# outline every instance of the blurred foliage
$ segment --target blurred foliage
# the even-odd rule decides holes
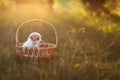
[[[120,41],[120,9],[119,11],[120,4],[120,0],[64,0],[0,0],[0,53],[1,51],[0,58],[0,80],[56,80],[119,80],[120,78]],[[15,50],[15,32],[18,26],[24,21],[33,18],[41,18],[46,20],[50,22],[55,25],[58,35],[59,39],[58,52],[57,50],[58,55],[53,61],[45,63],[42,59],[39,63],[37,61],[29,62],[20,61],[17,56]],[[55,36],[53,31],[50,26],[43,23],[33,22],[34,23],[29,23],[25,25],[20,29],[19,36],[20,42],[24,42],[29,34],[34,31],[40,32],[44,41],[49,42],[55,43]]]

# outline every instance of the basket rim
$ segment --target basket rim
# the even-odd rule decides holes
[[[36,21],[45,23],[51,26],[54,32],[56,41],[55,44],[56,48],[58,45],[58,36],[55,26],[49,22],[45,20],[41,19],[28,19],[30,20],[26,20],[17,27],[15,39],[16,43],[16,47],[19,42],[19,36],[18,38],[19,33],[18,35],[20,29],[23,25],[31,22],[35,22]]]
[[[48,46],[48,47],[34,47],[34,48],[33,47],[30,48],[30,47],[24,47],[28,49],[54,49],[57,48],[56,44],[53,43],[47,43],[47,44],[51,44],[54,45],[54,46],[51,47]],[[22,45],[18,45],[18,44],[22,44],[22,43],[17,43],[16,48],[23,48]],[[45,44],[46,44],[46,43]]]

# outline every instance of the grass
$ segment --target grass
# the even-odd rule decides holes
[[[120,49],[120,43],[119,36],[120,30],[119,25],[109,20],[104,17],[99,17],[95,15],[90,14],[86,16],[76,16],[76,12],[75,15],[71,14],[67,15],[63,12],[64,13],[56,13],[56,15],[50,15],[46,17],[47,16],[41,14],[43,19],[45,19],[49,21],[55,25],[58,34],[59,40],[58,50],[57,51],[58,55],[53,61],[46,63],[42,61],[38,62],[27,63],[20,61],[19,60],[15,51],[15,32],[19,24],[28,18],[29,19],[28,17],[22,19],[18,17],[17,18],[10,14],[9,16],[4,19],[2,18],[0,22],[0,75],[0,80],[119,80],[120,78],[120,57],[120,52],[119,47]],[[29,26],[30,24],[26,25],[27,27],[22,28],[19,34],[20,40],[21,41],[25,41],[29,33],[35,30],[36,31],[40,31],[43,37],[43,39],[47,42],[51,42],[55,43],[54,33],[50,27],[44,24],[41,25],[41,27],[35,26],[39,24],[38,23],[34,23],[33,25]],[[109,27],[110,24],[113,27]]]

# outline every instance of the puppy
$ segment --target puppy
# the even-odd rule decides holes
[[[25,42],[22,46],[23,48],[28,47],[29,48],[33,48],[38,47],[38,44],[41,44],[43,42],[41,38],[41,36],[38,32],[35,32],[31,33],[28,37],[27,41],[25,41]]]

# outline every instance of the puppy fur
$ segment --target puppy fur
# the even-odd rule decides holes
[[[31,48],[34,47],[38,47],[38,44],[42,43],[41,35],[37,32],[32,32],[28,37],[27,42],[26,40],[22,47],[24,48],[27,47]]]

